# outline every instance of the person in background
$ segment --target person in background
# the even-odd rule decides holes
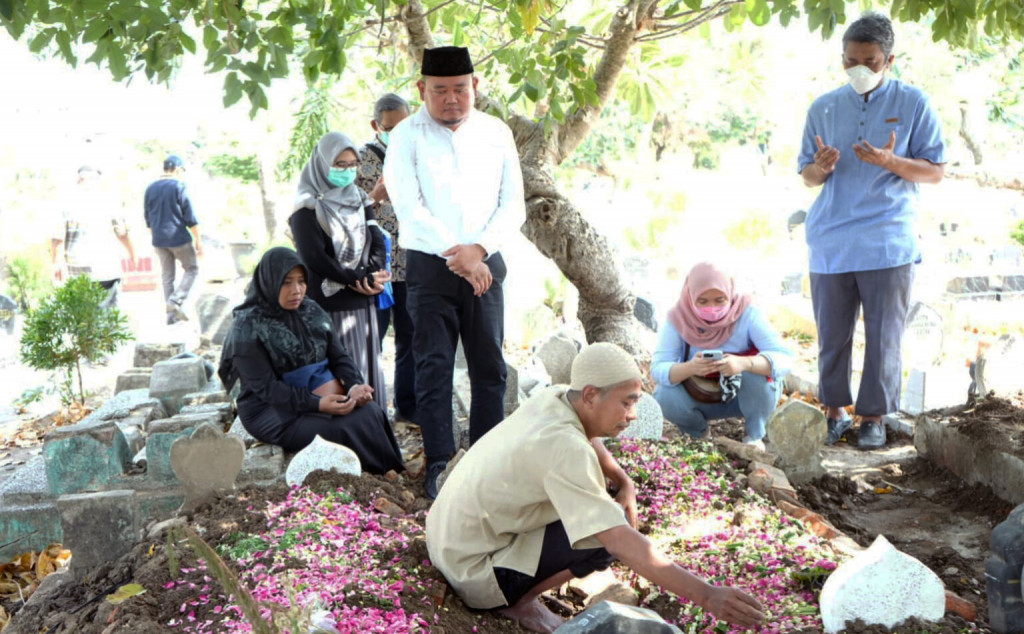
[[[466,605],[476,609],[494,609],[530,631],[552,632],[563,622],[539,601],[539,594],[619,561],[653,583],[708,610],[715,617],[750,628],[765,619],[758,600],[732,587],[712,585],[674,563],[637,530],[635,485],[602,442],[604,438],[615,438],[637,418],[636,405],[642,395],[642,376],[633,358],[614,343],[597,343],[584,348],[571,363],[571,385],[550,386],[534,394],[521,407],[472,446],[452,470],[426,519],[426,541],[431,563],[440,570]],[[607,491],[609,481],[616,491],[614,499]]]
[[[294,211],[289,220],[295,247],[307,268],[309,297],[329,313],[342,343],[373,391],[374,400],[386,413],[387,395],[381,359],[375,299],[391,276],[385,269],[386,251],[384,237],[376,221],[373,203],[355,183],[359,161],[356,147],[346,135],[332,131],[321,138],[301,174]]]
[[[223,346],[219,372],[223,384],[229,389],[240,379],[241,390],[237,403],[240,420],[247,431],[260,441],[280,446],[287,452],[300,451],[319,435],[328,441],[347,446],[357,454],[365,471],[378,474],[404,470],[401,453],[384,411],[372,399],[373,393],[340,342],[331,319],[321,307],[306,297],[307,269],[294,251],[283,246],[267,250],[257,265],[243,303],[234,309],[231,328]]]
[[[129,263],[135,263],[136,257],[126,221],[117,202],[105,192],[101,182],[102,171],[84,164],[77,172],[77,184],[73,197],[66,202],[59,229],[51,241],[51,262],[54,267],[54,278],[59,281],[78,275],[85,275],[101,285],[108,293],[103,305],[109,307],[117,307],[121,283],[122,269],[120,255],[123,249],[127,255]]]
[[[183,308],[198,275],[198,259],[203,253],[199,227],[185,183],[180,179],[185,171],[185,163],[178,155],[170,155],[164,160],[162,177],[148,186],[144,195],[144,215],[146,223],[152,234],[152,245],[161,266],[161,277],[165,300],[168,325],[189,319]],[[180,263],[183,273],[180,282],[176,283],[176,262]]]
[[[415,366],[412,345],[414,326],[407,309],[407,293],[405,280],[406,252],[399,245],[400,228],[383,179],[383,166],[392,130],[411,113],[408,103],[398,95],[388,93],[379,98],[374,105],[374,114],[370,124],[375,136],[363,145],[359,152],[360,165],[356,182],[374,203],[377,220],[382,229],[390,235],[391,285],[393,304],[385,308],[378,306],[378,329],[382,343],[392,319],[394,324],[395,361],[392,398],[395,410],[395,420],[416,421]]]
[[[657,384],[654,395],[665,416],[683,432],[699,438],[708,430],[708,421],[732,417],[744,417],[746,433],[743,441],[764,450],[765,423],[781,397],[782,381],[791,369],[792,355],[778,334],[747,296],[736,292],[734,280],[709,262],[695,265],[688,274],[678,302],[670,311],[661,329],[658,347],[652,358],[651,374]]]
[[[812,301],[818,332],[819,399],[827,408],[828,431],[827,444],[834,444],[853,423],[843,409],[854,402],[851,389],[852,351],[855,330],[862,308],[865,338],[864,364],[854,412],[861,417],[857,447],[867,450],[883,447],[887,438],[882,416],[898,410],[902,378],[902,343],[915,267],[920,260],[915,224],[920,183],[938,183],[944,177],[946,156],[939,119],[922,91],[888,75],[894,60],[894,32],[888,16],[870,12],[852,23],[844,33],[842,63],[850,82],[817,98],[808,110],[797,167],[807,187],[823,186],[806,219]]]
[[[416,421],[422,429],[427,466],[425,485],[427,497],[435,498],[437,480],[454,452],[452,398],[456,345],[461,335],[471,383],[470,442],[474,443],[503,419],[507,368],[503,357],[504,301],[502,285],[507,269],[500,250],[502,241],[516,230],[525,217],[523,181],[518,153],[511,129],[501,120],[474,108],[477,83],[467,48],[441,47],[423,51],[422,78],[417,84],[424,106],[392,130],[383,175],[401,228],[400,245],[406,249],[407,307],[415,325],[413,348],[416,365]]]

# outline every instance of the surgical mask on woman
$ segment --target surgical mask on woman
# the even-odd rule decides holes
[[[729,305],[728,304],[720,306],[700,306],[696,307],[697,314],[702,319],[710,323],[716,322],[722,319],[728,313]]]
[[[357,170],[355,167],[346,169],[332,167],[329,172],[327,178],[332,185],[342,188],[351,185],[354,181],[356,176]]]
[[[858,65],[846,70],[849,77],[849,82],[852,88],[860,95],[870,91],[878,86],[882,79],[883,75],[883,71],[877,72],[873,72],[867,67],[863,65]]]

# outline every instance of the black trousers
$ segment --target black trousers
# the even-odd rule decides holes
[[[413,345],[416,373],[416,423],[421,426],[427,463],[449,460],[455,449],[453,430],[453,381],[455,356],[458,338],[462,339],[471,385],[470,441],[475,442],[503,419],[507,370],[502,352],[504,308],[502,284],[506,274],[506,267],[500,253],[496,253],[486,261],[493,275],[493,283],[483,296],[475,297],[470,283],[449,271],[444,258],[409,249],[407,253],[407,309],[414,324]]]
[[[604,547],[587,549],[573,550],[561,520],[546,525],[541,554],[536,573],[532,577],[511,569],[494,567],[494,574],[500,588],[509,606],[513,606],[525,595],[543,581],[564,570],[570,570],[575,578],[585,577],[594,572],[608,568],[614,559]]]
[[[395,350],[395,360],[393,400],[396,411],[409,420],[416,422],[415,363],[413,352],[413,322],[407,310],[407,289],[406,282],[391,282],[395,304],[391,308],[378,311],[379,334],[382,344],[393,317]]]

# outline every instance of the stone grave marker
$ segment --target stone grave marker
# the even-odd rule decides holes
[[[637,295],[633,310],[634,317],[643,325],[653,332],[657,332],[659,325],[656,318],[656,313],[654,305],[651,300]]]
[[[121,477],[128,466],[132,456],[128,442],[119,426],[113,421],[87,420],[72,426],[57,427],[47,434],[42,453],[44,457],[49,492],[53,495],[61,495],[105,488]]]
[[[187,513],[194,509],[199,503],[213,495],[233,489],[236,478],[241,470],[245,456],[245,444],[238,436],[227,435],[211,423],[203,423],[190,436],[177,439],[171,446],[170,461],[172,470],[185,487],[185,498],[179,513]]]
[[[196,357],[157,362],[153,367],[153,372],[149,388],[149,395],[160,400],[169,414],[176,414],[182,406],[184,397],[192,393],[201,391],[207,383],[206,370],[204,360]]]
[[[289,486],[301,485],[308,474],[316,470],[329,470],[334,469],[343,474],[360,475],[362,470],[358,456],[350,448],[326,440],[318,435],[308,446],[297,453],[290,462],[286,471],[285,478]]]
[[[555,634],[683,634],[678,627],[668,624],[653,610],[603,601],[591,606],[563,624],[555,630]]]
[[[146,343],[140,342],[135,344],[133,363],[135,368],[151,368],[159,362],[167,360],[185,351],[185,343]]]
[[[914,302],[909,311],[903,341],[903,353],[906,366],[922,368],[940,364],[942,357],[944,338],[942,329],[943,321],[939,313],[929,306],[921,302]]]
[[[795,398],[786,402],[769,417],[766,426],[768,440],[780,456],[780,465],[794,484],[802,484],[823,474],[820,451],[825,442],[827,431],[826,416],[818,409]]]
[[[536,352],[536,357],[540,359],[547,373],[555,384],[566,384],[570,383],[571,365],[581,349],[581,344],[564,332],[556,332],[539,345]]]
[[[826,580],[820,596],[821,616],[826,633],[833,634],[842,630],[846,621],[860,618],[870,625],[882,625],[889,627],[913,617],[934,621],[941,620],[945,611],[945,590],[939,577],[920,561],[896,549],[880,534],[870,547],[838,567]]]
[[[1013,335],[1003,334],[979,356],[975,365],[975,378],[979,394],[984,395],[991,391],[995,391],[997,395],[1006,396],[1015,394],[1024,387],[1024,341]]]

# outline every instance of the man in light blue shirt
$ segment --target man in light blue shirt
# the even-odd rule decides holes
[[[897,410],[901,383],[901,344],[913,278],[913,265],[920,259],[914,225],[919,183],[937,183],[944,177],[946,159],[939,120],[922,91],[888,76],[893,60],[894,36],[891,21],[881,14],[869,13],[852,23],[843,36],[843,64],[850,79],[849,83],[816,99],[808,111],[799,159],[799,171],[807,187],[823,186],[806,219],[806,234],[810,256],[811,289],[819,342],[819,398],[828,408],[828,444],[835,443],[852,424],[841,408],[853,403],[850,382],[853,334],[863,306],[866,346],[863,372],[855,410],[862,418],[857,442],[860,449],[875,449],[885,444],[885,430],[881,416]]]

